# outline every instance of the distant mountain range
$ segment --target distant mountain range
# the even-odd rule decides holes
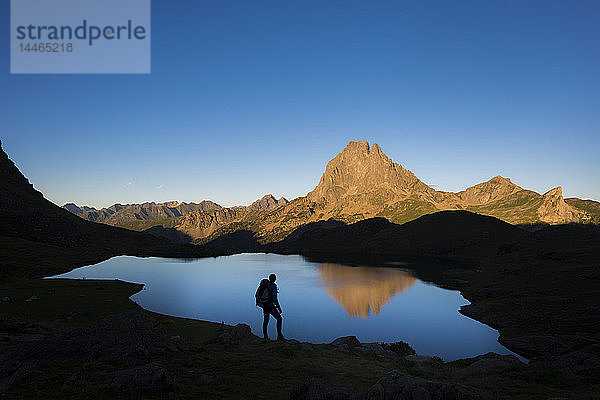
[[[76,266],[93,264],[114,256],[123,254],[145,256],[197,257],[220,254],[226,254],[227,250],[188,245],[174,245],[167,240],[151,235],[85,220],[81,216],[94,211],[87,207],[78,207],[72,204],[65,206],[69,211],[59,207],[44,198],[22,174],[3,150],[0,141],[0,279],[46,276],[69,270]]]
[[[150,203],[123,205],[118,204],[99,210],[70,203],[62,207],[85,219],[142,231],[152,228],[149,232],[170,237],[174,230],[195,243],[206,243],[219,237],[241,231],[251,232],[258,242],[267,243],[281,240],[295,229],[308,223],[333,219],[345,223],[351,223],[374,217],[382,217],[400,225],[424,215],[446,210],[465,210],[498,218],[512,224],[600,223],[600,203],[593,200],[563,199],[561,186],[542,194],[522,188],[507,178],[497,176],[485,182],[456,193],[435,190],[418,179],[414,174],[386,156],[377,144],[370,145],[365,141],[352,141],[329,163],[317,186],[305,196],[297,198],[290,202],[283,198],[277,199],[272,195],[267,195],[249,206],[223,207],[211,201],[196,203]]]

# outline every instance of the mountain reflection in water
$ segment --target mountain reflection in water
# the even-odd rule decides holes
[[[393,268],[353,267],[329,263],[322,263],[318,268],[320,280],[327,294],[344,308],[348,315],[355,318],[368,318],[371,312],[375,315],[379,314],[383,307],[387,303],[396,295],[411,287],[416,283],[417,279],[405,271]]]

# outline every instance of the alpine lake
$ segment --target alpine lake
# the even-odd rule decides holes
[[[391,342],[405,341],[420,354],[440,357],[447,361],[493,352],[500,354],[514,354],[497,342],[498,331],[459,313],[460,307],[469,303],[458,291],[445,289],[420,280],[411,273],[411,264],[381,267],[359,266],[312,262],[301,256],[257,253],[248,253],[229,256],[188,260],[161,258],[144,258],[121,256],[93,265],[79,268],[52,278],[87,279],[115,279],[144,284],[144,289],[130,298],[147,310],[169,315],[232,324],[244,323],[250,325],[255,335],[262,336],[262,310],[256,306],[254,297],[259,281],[274,272],[277,276],[278,295],[283,311],[283,332],[286,338],[315,343],[328,343],[339,337],[353,335],[363,342]],[[271,318],[269,333],[271,338],[276,337],[275,320]]]

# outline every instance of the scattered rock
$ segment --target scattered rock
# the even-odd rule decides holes
[[[342,337],[338,338],[331,342],[332,345],[337,346],[346,345],[351,348],[357,347],[362,345],[361,344],[359,340],[358,340],[356,336],[344,336],[346,337]]]
[[[582,371],[600,368],[600,344],[594,344],[585,347],[579,350],[573,351],[563,355],[546,356],[535,358],[531,360],[531,365],[542,365],[555,368],[564,369],[568,369],[576,373]]]
[[[38,334],[32,333],[32,334],[9,335],[9,340],[11,341],[26,342],[30,342],[37,341],[45,339],[46,336],[42,334]]]
[[[428,391],[424,388],[420,386],[419,386],[412,390],[412,400],[431,400],[431,396]]]
[[[227,332],[225,332],[220,335],[219,335],[218,339],[222,342],[226,343],[231,342],[233,338],[231,334]]]
[[[77,384],[81,379],[81,373],[78,371],[71,375],[63,384],[61,390],[62,392],[67,391],[74,389]]]
[[[404,358],[412,363],[412,369],[415,373],[419,375],[424,376],[431,378],[441,378],[447,376],[447,371],[444,364],[442,360],[436,357],[425,356],[421,355],[409,355]]]
[[[33,360],[11,365],[10,368],[5,368],[0,376],[0,393],[5,393],[15,384],[27,378],[34,373],[38,366],[39,366],[39,362],[36,360]]]
[[[141,366],[119,371],[112,372],[106,375],[104,381],[104,386],[109,387],[113,387],[135,389],[146,391],[153,391],[166,392],[172,390],[173,382],[166,369],[159,364],[155,363],[150,363]]]
[[[238,340],[253,337],[250,326],[246,324],[237,324],[237,325],[230,327],[225,328],[223,333],[219,337],[220,341],[227,342],[234,340]]]
[[[301,350],[304,351],[314,351],[314,347],[309,343],[302,343],[300,347]]]
[[[55,330],[61,330],[64,328],[64,324],[63,320],[59,319],[57,319],[50,322],[49,327],[50,329]]]
[[[437,382],[429,381],[422,378],[412,376],[397,370],[389,373],[381,379],[367,391],[364,397],[365,399],[374,400],[441,400],[445,399],[468,400],[486,400],[490,398],[487,395],[478,389],[468,386],[458,384]]]
[[[358,393],[352,389],[341,387],[330,387],[322,384],[314,378],[311,378],[306,388],[299,396],[299,400],[324,400],[328,399],[337,400],[358,400],[359,398]]]
[[[365,353],[379,355],[395,355],[395,353],[391,351],[387,350],[386,350],[378,343],[365,343],[360,346],[355,349],[357,349]]]
[[[23,376],[27,369],[23,370],[23,365],[34,370],[40,362],[76,362],[114,360],[131,365],[137,365],[149,362],[151,353],[167,350],[170,342],[165,329],[155,319],[140,311],[131,311],[110,316],[87,327],[76,329],[65,335],[51,338],[27,342],[8,350],[0,355],[0,386],[7,390],[17,379],[13,378]]]
[[[458,372],[458,376],[465,377],[473,375],[500,372],[509,369],[521,368],[524,364],[516,357],[512,355],[501,355],[494,353],[489,353],[473,358],[474,362],[462,370]]]
[[[528,358],[543,356],[561,355],[581,347],[584,345],[593,343],[589,339],[582,335],[569,335],[548,334],[544,335],[539,335],[523,336],[505,339],[501,337],[501,343],[516,352]]]
[[[365,392],[360,393],[353,389],[341,387],[330,387],[322,384],[313,378],[309,382],[306,388],[296,397],[302,400],[324,400],[328,399],[341,400],[441,400],[449,399],[462,400],[490,400],[486,394],[478,389],[468,386],[454,383],[434,382],[395,370],[387,374]]]
[[[177,350],[182,351],[189,351],[189,346],[187,342],[182,338],[179,336],[174,336],[172,337],[171,338],[171,342],[175,345]]]
[[[350,349],[349,345],[344,343],[345,344],[341,344],[337,346],[336,346],[338,350],[345,352],[349,352],[350,350]]]

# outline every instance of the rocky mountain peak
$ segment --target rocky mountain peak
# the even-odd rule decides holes
[[[345,196],[360,195],[376,191],[384,191],[386,196],[392,196],[406,197],[416,192],[428,192],[433,190],[421,182],[413,173],[394,162],[385,155],[379,146],[375,143],[370,147],[367,141],[350,141],[341,153],[340,153],[327,164],[326,169],[315,189],[306,196],[313,201],[328,202],[335,201]]]
[[[552,189],[543,194],[544,197],[549,199],[552,198],[558,198],[562,199],[563,197],[562,191],[562,187],[560,186],[557,187]]]
[[[500,175],[498,175],[494,177],[488,182],[494,182],[508,184],[513,184],[509,177],[507,178]]]
[[[272,194],[268,194],[259,199],[252,203],[248,208],[249,211],[270,211],[275,209],[288,203],[288,200],[283,197],[276,199]]]
[[[495,201],[513,194],[523,189],[516,184],[512,183],[510,179],[498,175],[487,181],[476,185],[458,193],[459,197],[468,204],[484,204],[490,202]]]
[[[367,141],[350,141],[340,154],[346,157],[366,157],[381,158],[387,160],[389,160],[387,156],[383,152],[380,146],[375,142],[371,147]]]
[[[580,212],[575,208],[565,202],[562,193],[562,186],[557,187],[552,189],[545,193],[542,198],[542,205],[538,208],[537,213],[540,221],[552,224],[573,222],[574,221],[578,221]]]

